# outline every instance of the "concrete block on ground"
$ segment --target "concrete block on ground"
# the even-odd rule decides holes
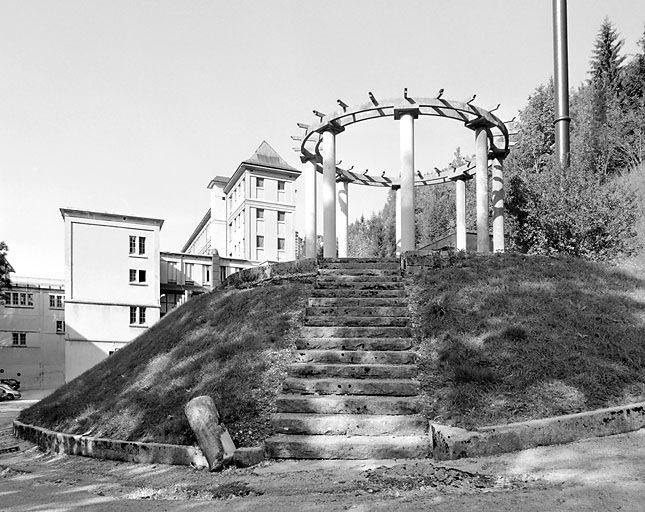
[[[250,467],[256,465],[265,460],[265,446],[260,446],[258,447],[245,447],[236,449],[234,455],[233,460],[236,466],[241,467]]]
[[[433,455],[435,459],[444,460],[506,453],[540,446],[566,443],[588,438],[619,434],[645,428],[645,402],[633,404],[523,422],[483,427],[475,431],[469,431],[459,428],[437,424],[431,424],[433,440]]]

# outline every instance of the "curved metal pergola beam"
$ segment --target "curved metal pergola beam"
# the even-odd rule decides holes
[[[353,108],[339,100],[340,109],[329,115],[314,111],[319,120],[311,125],[299,124],[305,131],[305,136],[292,138],[301,141],[300,147],[301,159],[315,163],[317,172],[322,172],[322,157],[320,153],[321,135],[326,129],[341,133],[346,127],[359,122],[386,117],[395,117],[396,111],[417,110],[419,116],[443,117],[463,122],[467,128],[473,130],[484,125],[489,141],[490,154],[495,155],[507,156],[509,148],[509,134],[504,122],[492,113],[499,105],[490,111],[477,106],[472,103],[475,97],[465,102],[443,99],[440,92],[439,96],[434,98],[413,98],[408,96],[406,90],[403,97],[379,101],[370,93],[370,102]],[[353,183],[371,186],[391,187],[399,185],[398,181],[386,177],[355,173],[336,166],[337,181],[348,181]],[[415,180],[415,186],[432,185],[463,179],[470,179],[475,172],[475,166],[469,163],[444,176]],[[493,138],[503,136],[503,147],[497,146]]]

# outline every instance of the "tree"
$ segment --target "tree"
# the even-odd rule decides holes
[[[12,267],[8,261],[6,255],[8,251],[8,247],[4,241],[0,241],[0,292],[5,289],[10,287],[10,273],[14,271]],[[4,301],[4,294],[0,293],[0,301]]]
[[[616,90],[620,87],[621,67],[625,59],[625,56],[620,55],[624,42],[619,36],[615,28],[608,18],[604,18],[595,42],[590,63],[591,67],[590,71],[592,83],[598,88]]]

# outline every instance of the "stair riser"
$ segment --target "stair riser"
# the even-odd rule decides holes
[[[401,277],[400,269],[397,267],[393,269],[356,268],[318,268],[318,274],[322,276],[388,276],[386,277],[395,276]]]
[[[318,279],[315,284],[315,289],[338,289],[361,290],[403,290],[403,284],[400,282],[388,282],[350,281],[347,282],[338,280],[333,280],[325,281]]]
[[[383,307],[372,306],[368,307],[310,307],[306,308],[306,316],[331,316],[335,317],[346,316],[385,317],[406,317],[410,315],[407,307]]]
[[[354,351],[350,350],[346,351],[330,350],[308,350],[299,352],[296,358],[298,363],[357,364],[415,364],[418,359],[418,355],[412,351]]]
[[[390,298],[406,298],[406,294],[404,289],[385,290],[369,289],[350,289],[328,288],[314,288],[311,293],[311,297],[316,298]]]
[[[412,347],[412,339],[408,338],[343,338],[313,338],[309,339],[296,339],[296,346],[299,350],[320,349],[353,350],[380,351],[382,350],[395,351],[407,350]]]
[[[404,298],[310,298],[308,303],[309,307],[353,307],[357,308],[374,307],[407,307],[407,300]]]
[[[287,393],[310,394],[358,395],[399,396],[415,396],[419,393],[420,387],[417,381],[400,380],[396,381],[386,380],[362,380],[354,379],[350,380],[336,379],[305,379],[287,378],[283,383],[283,391]]]
[[[304,413],[327,414],[360,414],[383,415],[408,415],[418,413],[421,408],[420,399],[416,397],[374,397],[339,395],[315,396],[279,395],[276,402],[277,412],[282,413]]]
[[[319,275],[316,280],[317,283],[391,283],[402,283],[402,276],[386,276],[352,275]]]
[[[404,338],[411,337],[411,330],[407,327],[321,327],[314,326],[310,327],[305,327],[301,328],[301,335],[305,338],[357,338],[361,337],[368,338],[373,337],[382,338],[389,337]]]
[[[316,316],[314,317],[305,317],[304,321],[304,325],[309,326],[318,326],[322,327],[326,326],[333,327],[359,327],[363,326],[368,327],[380,326],[393,327],[405,327],[409,325],[409,318],[391,317],[352,317]]]
[[[399,266],[401,261],[397,258],[324,258],[319,260],[320,266],[325,266],[331,264],[337,264],[345,266],[358,265],[366,265],[371,268],[377,265],[394,265]]]
[[[423,435],[427,433],[427,420],[423,417],[418,415],[398,416],[339,415],[311,415],[289,414],[278,414],[273,417],[272,422],[274,432],[278,434],[301,435],[340,435],[363,436],[392,435],[400,436]]]
[[[287,373],[288,377],[303,378],[333,378],[356,379],[411,379],[416,377],[418,373],[417,365],[390,365],[386,364],[382,365],[358,364],[325,364],[303,363],[295,363],[288,366]]]
[[[431,436],[420,436],[414,441],[406,442],[406,438],[400,438],[384,436],[382,439],[377,437],[363,437],[364,443],[359,443],[353,438],[342,438],[342,442],[332,444],[328,441],[311,441],[311,436],[302,436],[306,439],[298,439],[291,442],[278,440],[271,438],[266,443],[268,457],[279,458],[320,459],[349,459],[354,460],[377,459],[414,458],[424,458],[429,456],[432,450]]]

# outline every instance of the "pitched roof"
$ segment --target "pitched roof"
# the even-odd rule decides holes
[[[264,139],[251,157],[243,161],[242,164],[258,165],[263,166],[299,172],[299,171],[288,164]]]

